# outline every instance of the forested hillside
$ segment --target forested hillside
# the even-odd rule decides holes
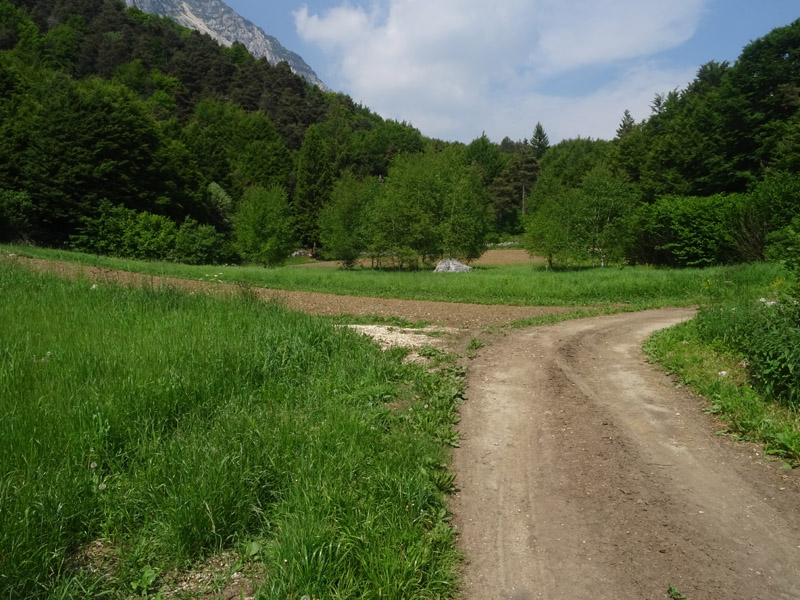
[[[701,67],[693,81],[684,89],[654,96],[651,117],[637,124],[626,110],[613,141],[585,139],[567,140],[550,149],[542,162],[542,171],[531,200],[534,213],[526,228],[529,248],[553,260],[605,262],[616,260],[675,265],[703,265],[789,257],[798,245],[800,199],[800,20],[747,45],[735,64],[711,62]]]
[[[305,247],[349,264],[364,253],[377,261],[412,266],[449,254],[469,260],[480,255],[487,241],[525,232],[527,248],[557,263],[607,264],[617,262],[700,265],[792,257],[798,236],[800,144],[800,20],[747,45],[736,64],[710,62],[685,89],[654,96],[651,117],[637,124],[626,110],[614,140],[571,139],[550,147],[545,129],[538,122],[529,139],[494,144],[484,135],[467,145],[428,139],[410,125],[383,119],[344,95],[324,93],[291,73],[287,65],[253,59],[241,44],[224,49],[207,36],[109,0],[0,0],[0,238],[116,255],[197,263],[247,261],[271,265],[281,263],[294,248]]]

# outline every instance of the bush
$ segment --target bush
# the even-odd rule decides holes
[[[699,267],[736,262],[739,257],[733,233],[732,220],[741,205],[742,199],[739,195],[718,195],[706,197],[684,196],[664,196],[651,205],[641,205],[637,215],[637,225],[633,230],[638,231],[637,248],[631,258],[637,262],[683,267],[688,266]]]
[[[765,256],[767,260],[781,262],[793,275],[794,297],[800,297],[800,217],[795,217],[791,224],[769,234],[766,239],[767,245]]]
[[[702,309],[697,316],[697,326],[701,339],[741,355],[747,362],[749,375],[753,384],[769,396],[791,407],[800,408],[800,307],[792,300],[776,302],[763,300],[759,302],[741,303],[731,306],[716,306]]]
[[[202,225],[195,220],[187,217],[176,233],[174,253],[175,260],[187,264],[216,264],[229,261],[230,255],[224,238],[212,225]]]
[[[179,228],[167,217],[146,212],[137,212],[120,205],[115,206],[105,201],[100,207],[99,216],[85,219],[77,234],[71,235],[69,244],[72,249],[90,253],[147,260],[173,260],[190,264],[211,264],[230,261],[232,254],[223,236],[211,225],[203,225],[188,216]]]
[[[173,222],[163,216],[145,212],[137,212],[120,205],[114,205],[106,201],[101,204],[98,218],[85,218],[77,233],[71,236],[69,244],[72,249],[99,254],[149,260],[167,260],[173,258],[177,228]]]
[[[0,240],[7,241],[13,241],[27,238],[32,234],[31,221],[36,220],[32,217],[37,212],[36,208],[27,193],[14,191],[0,188]]]

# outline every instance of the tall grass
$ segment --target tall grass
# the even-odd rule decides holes
[[[352,295],[491,304],[577,306],[626,303],[644,308],[672,305],[704,304],[726,289],[731,295],[740,294],[756,297],[782,272],[780,265],[758,264],[700,269],[659,269],[647,267],[613,267],[559,271],[548,271],[541,264],[489,266],[479,267],[467,274],[446,275],[425,271],[404,272],[363,269],[348,271],[342,269],[285,267],[274,269],[241,266],[205,267],[116,259],[63,251],[5,246],[6,250],[23,254],[150,274],[209,281],[242,282],[255,286],[291,290],[302,290]]]
[[[458,378],[447,373],[432,374],[401,361],[401,352],[383,352],[352,331],[248,297],[213,298],[165,289],[137,289],[61,279],[0,263],[0,563],[0,598],[127,597],[142,573],[165,573],[226,549],[256,548],[265,573],[259,597],[406,598],[447,598],[453,591],[456,556],[443,493],[451,487],[447,452],[460,391]],[[110,568],[85,563],[86,547],[102,539],[117,555]]]

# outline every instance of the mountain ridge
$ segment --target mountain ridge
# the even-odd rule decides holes
[[[241,42],[256,58],[264,57],[273,65],[283,61],[287,62],[293,72],[325,91],[332,91],[317,75],[300,55],[284,47],[277,38],[268,34],[260,27],[243,17],[221,0],[124,0],[127,7],[135,7],[147,13],[169,17],[181,25],[207,34],[221,44],[229,47],[235,42]]]

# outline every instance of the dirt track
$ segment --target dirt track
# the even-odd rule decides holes
[[[765,462],[756,445],[736,443],[715,433],[721,426],[702,411],[703,401],[674,386],[672,379],[646,364],[639,345],[651,332],[690,317],[691,310],[671,309],[594,318],[513,332],[490,347],[470,367],[468,399],[462,410],[462,445],[455,455],[458,492],[453,505],[466,558],[463,599],[664,599],[671,584],[691,600],[800,599],[800,478],[776,462]]]

